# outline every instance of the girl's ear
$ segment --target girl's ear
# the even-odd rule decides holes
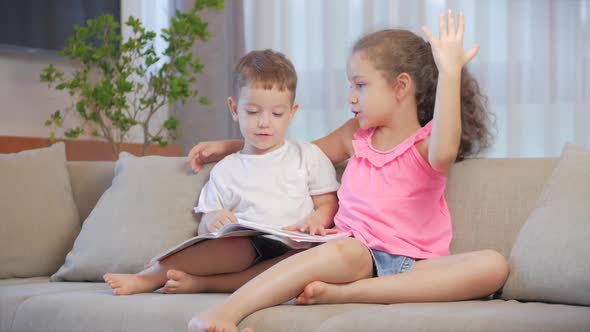
[[[403,99],[413,91],[413,81],[410,75],[404,72],[404,73],[399,74],[396,78],[396,82],[395,87],[396,95],[399,99]]]
[[[237,106],[238,106],[236,101],[232,98],[234,97],[228,97],[227,101],[227,105],[230,112],[232,116],[232,119],[237,122],[238,121]]]

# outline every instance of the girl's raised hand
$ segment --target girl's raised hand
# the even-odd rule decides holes
[[[456,73],[461,71],[462,67],[468,63],[477,53],[479,49],[479,45],[475,45],[467,53],[463,48],[464,24],[464,14],[460,12],[458,26],[455,26],[455,21],[451,10],[448,10],[447,19],[442,15],[439,16],[439,38],[434,37],[427,27],[423,26],[422,30],[431,45],[435,62],[440,73]]]

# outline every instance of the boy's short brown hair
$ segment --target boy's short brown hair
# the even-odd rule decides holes
[[[297,82],[297,75],[294,67],[290,60],[288,60],[284,54],[269,49],[252,51],[241,58],[234,71],[233,76],[233,96],[239,98],[240,89],[245,86],[252,86],[267,89],[277,88],[281,91],[288,90],[292,95],[291,103],[295,98]]]

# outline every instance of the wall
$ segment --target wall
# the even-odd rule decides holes
[[[65,108],[72,104],[70,96],[65,92],[55,90],[39,80],[41,69],[51,63],[67,73],[75,68],[75,63],[59,55],[53,51],[33,49],[0,45],[0,136],[48,137],[50,133],[50,128],[45,127],[44,123],[55,110]],[[156,12],[147,10],[152,4],[139,0],[122,0],[121,5],[121,15],[123,23],[130,14],[136,17],[146,16],[142,12]],[[166,106],[152,118],[151,124],[158,126],[168,117],[168,109]],[[150,29],[157,30],[162,27],[162,20],[151,19],[144,24]],[[131,132],[129,142],[143,142],[139,129]],[[75,115],[73,112],[64,123],[64,128],[73,127],[78,123],[75,119]],[[124,37],[130,34],[130,30],[122,24],[122,33]],[[160,10],[170,11],[167,2]],[[55,132],[60,138],[63,134],[63,130]]]
[[[183,107],[175,107],[171,112],[181,120],[181,130],[183,134],[179,142],[185,154],[198,141],[239,137],[237,126],[233,123],[225,105],[225,101],[230,91],[231,72],[238,59],[243,53],[241,3],[226,2],[226,9],[222,11],[207,10],[202,15],[204,20],[209,21],[209,29],[213,36],[207,43],[199,43],[195,47],[195,54],[205,65],[205,69],[193,87],[209,98],[210,106],[204,106],[193,100]],[[0,136],[17,136],[48,137],[51,131],[43,125],[51,113],[68,105],[71,101],[67,93],[48,88],[47,84],[39,82],[39,74],[42,68],[52,63],[64,71],[73,70],[75,64],[53,52],[0,46],[0,132]],[[123,0],[121,4],[122,22],[126,21],[128,15],[142,17],[149,28],[158,31],[164,24],[163,17],[177,6],[181,9],[189,8],[193,2],[188,0],[167,1],[157,0]],[[162,123],[168,116],[168,110],[163,110],[153,123]],[[141,142],[141,137],[137,132],[132,135],[132,142]],[[131,32],[123,26],[123,37]],[[65,120],[65,127],[74,122]],[[58,137],[63,132],[57,131]]]
[[[39,81],[40,70],[51,62],[65,70],[69,70],[73,67],[72,63],[59,57],[54,52],[26,49],[22,48],[0,47],[0,135],[48,137],[50,130],[44,127],[44,123],[54,111],[67,105],[69,99],[67,93],[48,88],[47,84]]]

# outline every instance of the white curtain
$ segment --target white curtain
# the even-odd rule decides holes
[[[273,48],[286,54],[293,62],[298,72],[299,80],[297,101],[302,105],[289,133],[289,139],[311,140],[327,134],[352,116],[346,100],[349,85],[346,79],[345,68],[348,55],[355,40],[365,33],[387,27],[405,28],[420,34],[420,26],[427,25],[432,32],[438,30],[437,17],[448,8],[457,13],[461,10],[465,13],[466,23],[465,48],[477,43],[481,44],[480,53],[469,65],[489,99],[489,110],[496,115],[496,130],[495,145],[483,155],[490,157],[533,157],[558,156],[564,142],[573,142],[590,148],[590,0],[503,0],[457,1],[431,0],[415,1],[393,0],[243,0],[246,50]]]
[[[133,29],[125,25],[130,15],[140,20],[146,29],[158,33],[154,45],[157,53],[161,58],[158,64],[153,67],[151,71],[156,72],[163,62],[167,60],[162,54],[165,49],[165,42],[159,35],[161,29],[169,27],[170,19],[174,15],[175,5],[173,0],[121,0],[121,32],[123,39],[133,36]],[[153,117],[149,124],[151,128],[160,128],[164,122],[168,118],[169,110],[168,105],[164,105]],[[128,140],[137,142],[143,142],[143,132],[141,128],[135,127],[129,133]],[[154,129],[151,131],[155,132],[158,131]]]

